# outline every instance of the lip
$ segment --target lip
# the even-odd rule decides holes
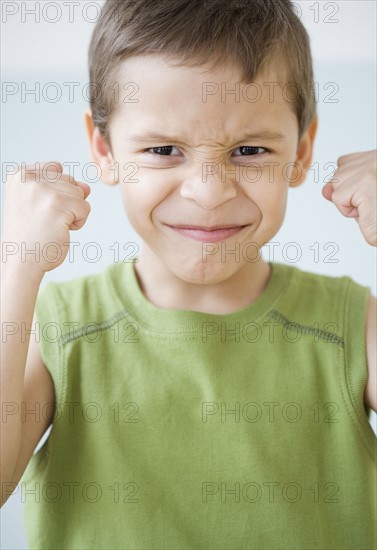
[[[235,224],[222,224],[213,226],[209,226],[193,225],[176,224],[174,225],[170,225],[170,227],[182,229],[196,229],[206,231],[211,231],[219,229],[225,229],[239,227],[244,227],[244,225],[242,226]]]
[[[181,235],[198,241],[211,243],[224,241],[238,233],[248,226],[246,225],[241,226],[231,225],[225,225],[208,227],[189,225],[191,226],[178,225],[174,226],[166,225],[168,227]]]

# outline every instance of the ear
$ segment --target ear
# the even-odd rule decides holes
[[[297,150],[295,162],[299,167],[297,174],[293,181],[290,182],[289,187],[295,187],[304,182],[308,171],[311,165],[313,153],[313,148],[318,125],[318,115],[316,114],[302,137],[299,143]]]
[[[116,177],[117,170],[115,170],[115,165],[113,157],[108,145],[101,134],[98,127],[94,125],[92,117],[91,110],[88,108],[85,112],[85,124],[89,143],[89,147],[92,159],[100,168],[101,180],[108,185],[113,185],[119,182]]]

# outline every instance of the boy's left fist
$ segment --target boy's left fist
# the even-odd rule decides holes
[[[325,198],[333,202],[340,212],[346,217],[353,217],[358,223],[361,231],[366,241],[373,246],[377,246],[377,151],[373,150],[367,152],[355,153],[342,156],[337,161],[338,167],[333,175],[333,177],[322,189],[322,193]]]

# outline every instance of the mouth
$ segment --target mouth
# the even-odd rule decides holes
[[[208,227],[191,225],[188,226],[182,225],[166,226],[183,236],[202,242],[221,242],[237,234],[249,225],[225,225]]]

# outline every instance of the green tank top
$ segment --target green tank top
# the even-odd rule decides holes
[[[376,437],[369,422],[370,410],[364,405],[363,396],[367,375],[365,340],[365,320],[369,288],[359,285],[348,276],[334,277],[310,273],[291,265],[271,263],[272,273],[264,292],[249,307],[224,315],[158,308],[146,299],[139,286],[132,262],[107,265],[100,273],[63,282],[47,282],[38,295],[36,307],[42,358],[52,377],[56,394],[55,418],[48,439],[32,457],[21,480],[26,530],[31,549],[298,549],[376,549]]]

